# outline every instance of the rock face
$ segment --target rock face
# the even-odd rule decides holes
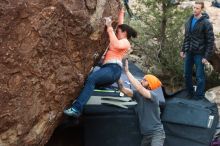
[[[219,99],[220,95],[220,86],[218,86],[213,88],[212,88],[207,91],[206,90],[205,97],[211,102],[217,103],[220,107],[220,97]]]
[[[210,17],[210,21],[212,22],[215,35],[215,43],[216,47],[215,49],[215,53],[211,59],[210,62],[212,65],[215,71],[219,72],[220,74],[220,34],[219,36],[220,32],[220,8],[214,7],[211,5],[211,2],[205,2],[205,6],[206,10]]]
[[[1,0],[0,3],[0,93],[0,146],[20,146],[43,145],[47,142],[56,126],[57,126],[63,114],[63,110],[78,94],[83,85],[84,81],[93,65],[101,56],[108,44],[107,35],[102,18],[111,15],[115,20],[118,12],[119,0]]]

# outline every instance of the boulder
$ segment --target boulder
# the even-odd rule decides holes
[[[211,63],[215,71],[220,73],[220,24],[219,26],[220,22],[220,8],[219,8],[212,6],[211,2],[207,2],[209,1],[205,2],[205,9],[207,13],[208,13],[210,17],[210,21],[212,22],[215,35],[215,52],[211,59],[210,58],[210,63]]]
[[[206,90],[205,96],[209,101],[215,103],[219,106],[220,106],[220,97],[219,99],[220,95],[220,86],[216,86],[218,87],[214,87],[210,89],[207,91]]]
[[[59,123],[62,118],[63,110],[71,101],[77,97],[90,70],[100,57],[108,45],[108,38],[102,18],[111,15],[116,21],[120,2],[119,0],[24,0],[1,0],[0,3],[0,94],[0,146],[28,146],[35,145],[40,146],[46,143]]]

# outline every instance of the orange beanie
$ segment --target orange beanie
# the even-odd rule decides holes
[[[144,78],[147,82],[148,81],[150,89],[153,90],[161,86],[162,85],[161,81],[155,76],[153,75],[148,74],[150,75],[145,75]]]

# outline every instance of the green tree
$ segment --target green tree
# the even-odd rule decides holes
[[[169,0],[137,0],[137,4],[135,5],[134,10],[135,15],[130,22],[139,32],[139,36],[134,43],[135,47],[134,53],[137,54],[146,56],[144,62],[146,66],[150,66],[154,65],[157,68],[162,71],[164,77],[169,78],[169,84],[175,87],[179,82],[181,86],[183,78],[183,62],[179,56],[179,52],[182,45],[183,37],[184,27],[183,27],[187,18],[191,14],[192,9],[180,9],[177,5],[173,3]],[[153,71],[154,74],[157,74],[157,72]]]

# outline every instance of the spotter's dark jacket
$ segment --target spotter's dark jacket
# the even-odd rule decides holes
[[[185,36],[181,51],[184,52],[191,52],[195,54],[200,54],[204,56],[204,58],[209,59],[213,53],[214,49],[214,38],[213,27],[211,23],[208,18],[209,18],[208,14],[204,13],[199,19],[194,26],[193,30],[191,32],[191,23],[194,16],[193,14],[188,20],[185,25]]]

